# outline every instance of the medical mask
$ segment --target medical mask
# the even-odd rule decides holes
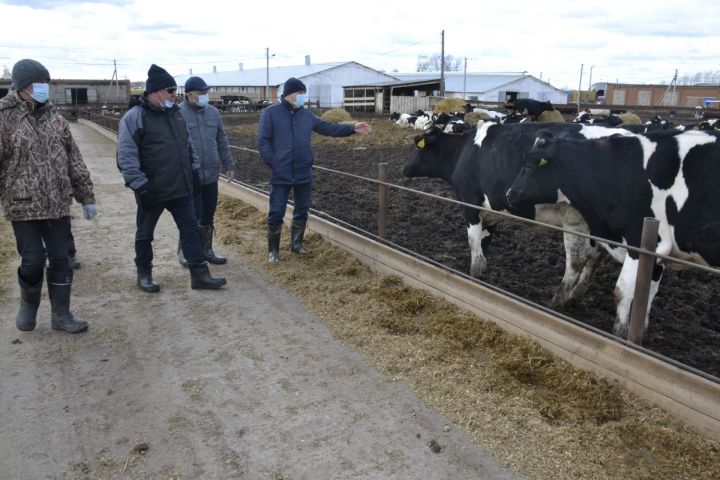
[[[33,83],[32,86],[33,90],[30,94],[33,99],[39,103],[44,103],[48,101],[49,95],[49,84],[45,83]]]
[[[302,108],[306,102],[307,100],[307,95],[305,94],[298,94],[295,99],[294,103],[297,108]]]
[[[197,99],[197,103],[199,107],[204,107],[208,105],[209,101],[209,97],[208,93],[203,95],[198,95]]]
[[[164,108],[169,110],[170,109],[175,105],[174,101],[170,100],[164,100],[163,102],[163,106]]]

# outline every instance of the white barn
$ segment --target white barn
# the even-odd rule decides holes
[[[500,102],[522,98],[529,98],[541,101],[549,101],[554,104],[567,104],[568,94],[531,75],[521,73],[517,74],[493,74],[453,72],[446,72],[444,76],[445,84],[445,97],[450,98],[459,98],[471,101]],[[416,73],[393,73],[394,76],[403,81],[424,81],[439,80],[440,76],[439,72],[420,72]]]
[[[210,93],[211,100],[218,100],[223,96],[243,96],[254,102],[266,99],[272,102],[278,101],[286,80],[292,77],[299,78],[308,88],[308,102],[317,103],[320,108],[334,108],[343,106],[344,92],[343,86],[382,82],[396,79],[391,76],[360,64],[354,61],[317,64],[311,65],[307,57],[305,65],[250,69],[243,69],[241,64],[237,71],[214,72],[182,75],[174,76],[182,94],[185,81],[192,75],[202,77],[211,88]]]

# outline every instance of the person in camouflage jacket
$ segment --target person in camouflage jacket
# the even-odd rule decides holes
[[[47,257],[48,292],[51,304],[51,326],[55,329],[75,333],[87,330],[88,324],[71,313],[69,308],[72,273],[68,264],[68,243],[70,236],[70,205],[73,197],[82,204],[85,218],[90,219],[97,213],[90,174],[73,139],[67,122],[48,101],[50,75],[46,68],[36,60],[24,59],[16,63],[12,72],[13,85],[9,94],[0,100],[0,203],[4,218],[12,222],[18,250],[22,260],[17,272],[21,291],[21,304],[15,324],[20,330],[29,331],[35,328],[37,311],[40,302],[45,262]]]

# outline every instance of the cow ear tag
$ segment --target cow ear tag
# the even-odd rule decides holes
[[[425,141],[426,140],[422,139],[417,143],[418,148],[422,148],[421,149],[425,147]]]
[[[544,166],[548,164],[548,162],[545,158],[541,158],[538,164],[538,167],[540,167]]]

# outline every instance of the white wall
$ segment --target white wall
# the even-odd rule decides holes
[[[529,98],[541,101],[549,101],[554,104],[566,104],[568,95],[550,86],[531,77],[525,77],[518,80],[485,92],[476,92],[466,91],[466,98],[473,96],[478,96],[478,101],[495,102],[505,101],[505,97],[504,92],[510,91],[515,92],[519,92],[518,98]],[[446,92],[448,97],[457,98],[462,98],[462,92]]]
[[[351,63],[310,75],[301,79],[308,89],[309,102],[319,99],[321,108],[338,108],[343,105],[344,93],[343,87],[353,85],[363,85],[394,80],[393,77],[355,63]],[[283,86],[278,87],[282,90]]]

